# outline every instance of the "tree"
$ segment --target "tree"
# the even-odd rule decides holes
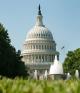
[[[25,70],[25,66],[23,62],[21,60],[20,51],[16,52],[16,49],[11,45],[11,41],[8,34],[6,29],[5,29],[1,23],[0,24],[0,75],[6,76],[9,77],[13,77],[18,76],[27,75],[27,72]]]
[[[75,72],[75,70],[79,70],[80,72],[80,48],[77,49],[73,51],[69,51],[67,54],[67,57],[65,59],[64,64],[63,62],[64,72],[70,72],[73,76]]]

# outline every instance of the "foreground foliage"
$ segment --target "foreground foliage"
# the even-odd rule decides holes
[[[18,79],[18,78],[11,80],[13,79],[9,79],[3,78],[4,79],[0,80],[0,93],[80,93],[80,80],[66,80],[68,81],[58,80],[59,81],[55,80],[57,81],[47,80],[48,81],[44,80],[40,80],[42,81],[38,80],[39,81],[33,80],[28,80]]]
[[[63,64],[65,74],[66,73],[70,72],[73,76],[74,74],[76,69],[79,70],[79,74],[80,72],[80,48],[77,49],[73,51],[68,51],[67,56],[65,59],[64,63]]]
[[[18,76],[23,76],[27,75],[27,72],[26,72],[24,63],[21,61],[20,51],[17,52],[15,48],[13,48],[15,47],[11,45],[11,41],[9,37],[8,32],[0,22],[0,75],[6,76],[7,77],[11,77],[12,78]]]

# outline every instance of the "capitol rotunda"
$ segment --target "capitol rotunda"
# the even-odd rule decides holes
[[[49,70],[50,66],[53,62],[55,57],[55,55],[57,55],[59,59],[59,52],[56,51],[56,44],[54,40],[53,36],[49,29],[43,24],[43,17],[41,11],[40,6],[39,4],[37,19],[36,17],[36,22],[33,28],[28,32],[25,40],[23,46],[21,53],[22,57],[23,56],[22,60],[24,61],[26,66],[28,66],[29,70],[32,71],[37,70],[42,72],[46,70],[50,71]]]

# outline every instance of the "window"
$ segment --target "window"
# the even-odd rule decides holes
[[[38,34],[35,36],[38,37]]]
[[[35,49],[35,45],[33,45],[33,49]]]
[[[31,44],[31,48],[32,50],[32,46]]]
[[[46,46],[45,44],[45,48],[46,50]]]
[[[38,56],[36,56],[36,59],[38,59]]]
[[[47,33],[46,36],[47,38]]]
[[[41,49],[41,46],[39,44],[39,49]]]
[[[41,59],[41,56],[39,54],[39,59]]]
[[[40,38],[40,33],[39,36]]]
[[[45,33],[44,36],[45,38]]]
[[[43,46],[42,44],[42,48],[43,50]]]
[[[51,45],[50,48],[51,50]]]
[[[38,45],[36,45],[36,49],[38,49]]]
[[[42,61],[44,61],[44,56],[42,56]]]
[[[49,46],[47,44],[47,49],[49,49]]]

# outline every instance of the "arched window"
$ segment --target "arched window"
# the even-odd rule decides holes
[[[36,59],[38,59],[38,56],[36,56]]]
[[[44,37],[45,39],[45,35],[44,33]]]
[[[52,45],[52,49],[55,49],[53,47]]]
[[[47,49],[49,49],[49,45],[47,45]]]
[[[43,34],[41,36],[43,39]]]
[[[38,37],[38,33],[37,36],[35,37]]]
[[[40,33],[39,36],[40,38]]]
[[[44,56],[42,56],[42,63],[44,60]]]
[[[31,48],[32,50],[32,46],[31,44]]]
[[[47,35],[46,33],[46,37],[47,39]]]
[[[42,48],[43,50],[43,46],[42,44]]]
[[[33,45],[33,49],[35,49],[35,45]]]
[[[50,48],[51,50],[51,45]]]
[[[45,61],[47,61],[47,55],[45,55]]]
[[[39,55],[39,59],[41,59],[41,55]]]
[[[36,49],[38,49],[38,45],[36,45]]]
[[[39,44],[39,49],[41,49],[41,46]]]
[[[46,46],[45,44],[45,48],[46,50]]]

